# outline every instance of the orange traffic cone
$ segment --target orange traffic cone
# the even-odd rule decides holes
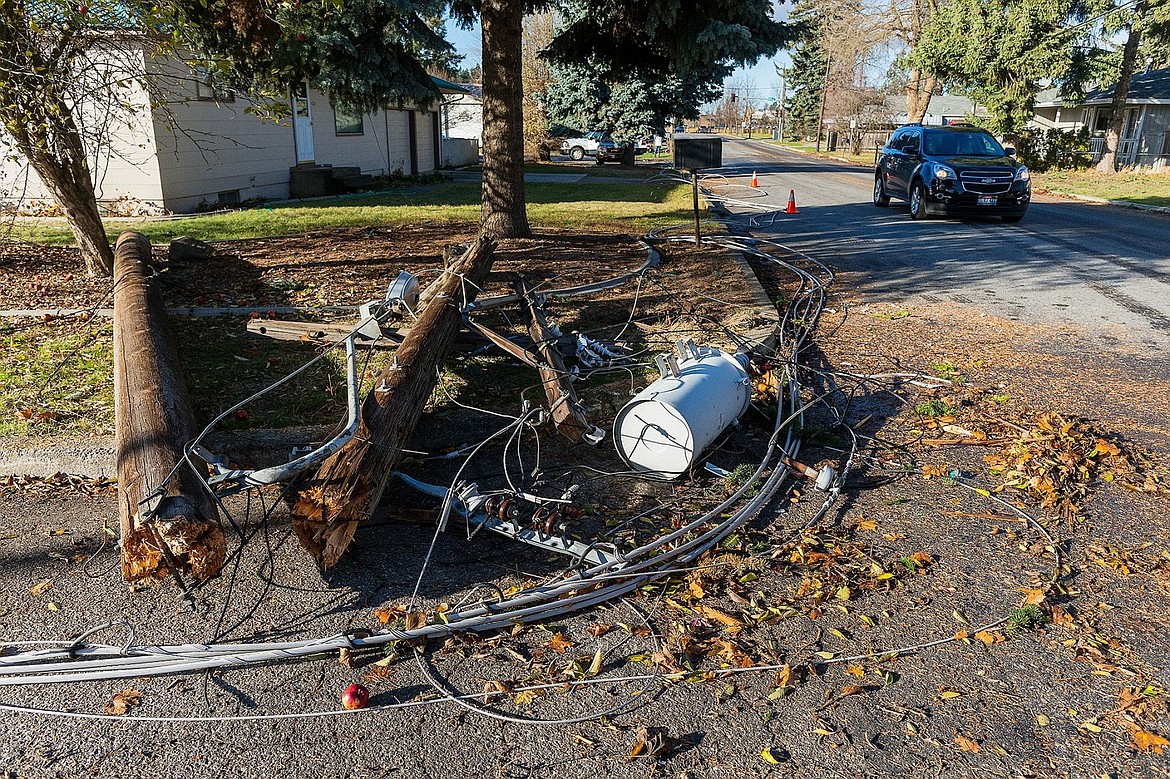
[[[785,209],[784,213],[789,214],[795,214],[799,213],[796,206],[794,189],[790,189],[790,193],[786,209]]]
[[[753,173],[750,184],[750,187],[754,188],[758,188],[759,184],[757,174],[754,170]]]

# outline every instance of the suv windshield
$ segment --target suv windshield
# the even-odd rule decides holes
[[[1003,147],[990,135],[984,132],[928,132],[924,133],[924,153],[928,155],[947,156],[1001,157],[1006,155]]]

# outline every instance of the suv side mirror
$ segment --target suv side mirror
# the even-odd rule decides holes
[[[1006,146],[1004,149],[1006,155],[1015,157],[1017,150],[1014,146],[1010,146]]]

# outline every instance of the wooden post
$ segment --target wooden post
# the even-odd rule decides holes
[[[363,403],[358,433],[340,450],[328,458],[300,492],[293,512],[295,531],[301,543],[324,568],[334,565],[350,544],[358,524],[370,516],[378,504],[391,473],[401,456],[401,448],[408,442],[437,383],[438,372],[461,328],[461,308],[473,300],[488,278],[496,243],[484,235],[428,289],[427,302],[396,352],[394,361],[383,371]]]
[[[538,307],[527,280],[520,278],[514,287],[524,299],[524,315],[529,334],[543,362],[539,371],[549,405],[555,429],[566,438],[575,443],[582,441],[586,434],[595,430],[594,426],[589,423],[576,397],[572,382],[557,346],[557,337],[548,325],[542,308]]]
[[[214,501],[199,477],[182,461],[184,445],[194,437],[193,417],[185,384],[166,324],[166,316],[160,298],[147,281],[145,264],[152,254],[149,240],[139,233],[126,232],[119,237],[115,250],[113,307],[114,339],[115,437],[123,577],[128,581],[174,575],[180,583],[185,576],[204,581],[217,573],[225,561],[226,546]]]

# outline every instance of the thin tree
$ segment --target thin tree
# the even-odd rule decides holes
[[[922,39],[923,32],[938,8],[938,0],[890,0],[888,21],[890,34],[902,44],[909,67],[906,73],[905,93],[907,102],[907,122],[921,122],[927,113],[931,97],[938,86],[937,75],[913,56]]]
[[[25,0],[0,1],[0,22],[5,30],[0,36],[0,125],[14,147],[43,182],[64,215],[78,245],[88,274],[110,276],[113,270],[113,252],[103,226],[95,194],[95,184],[88,151],[96,144],[109,141],[99,133],[89,132],[81,108],[87,103],[91,117],[106,117],[119,110],[123,90],[119,82],[134,74],[130,61],[133,47],[123,32],[108,24],[111,18],[125,19],[106,6],[40,0],[31,4]]]
[[[1102,31],[1106,35],[1114,35],[1124,31],[1128,35],[1122,48],[1120,62],[1110,106],[1109,123],[1105,135],[1103,154],[1097,166],[1098,172],[1113,173],[1118,169],[1120,144],[1125,121],[1125,109],[1132,80],[1139,63],[1143,60],[1163,62],[1170,58],[1170,4],[1140,0],[1130,8],[1127,3],[1121,3],[1106,15]]]

